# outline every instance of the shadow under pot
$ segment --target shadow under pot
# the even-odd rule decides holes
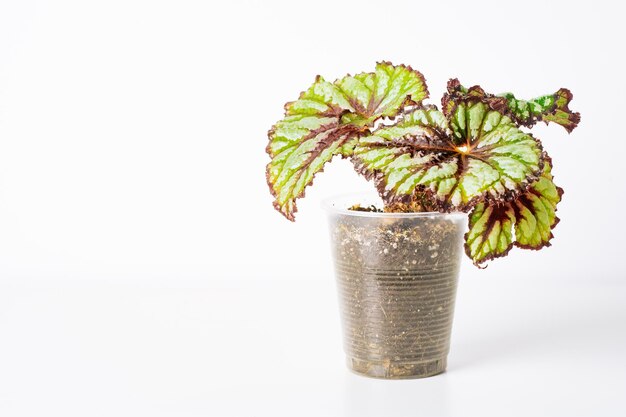
[[[328,212],[332,253],[338,286],[344,346],[348,367],[355,373],[371,377],[390,379],[420,378],[445,372],[449,348],[466,216],[458,213],[387,213],[346,210],[355,203],[367,206],[353,196],[328,200],[324,205]]]

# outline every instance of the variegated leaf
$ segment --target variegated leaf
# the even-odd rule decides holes
[[[513,245],[528,249],[539,249],[550,244],[553,229],[559,221],[556,215],[556,207],[561,198],[563,191],[553,183],[550,160],[546,158],[542,176],[514,200],[505,202],[499,202],[488,205],[484,203],[478,203],[470,214],[469,221],[469,230],[465,236],[466,241],[465,246],[466,253],[477,265],[494,258],[505,256]]]
[[[552,94],[545,95],[528,100],[517,99],[512,93],[504,93],[496,95],[486,93],[481,87],[477,86],[470,87],[469,89],[461,85],[458,79],[451,79],[448,83],[448,93],[446,97],[462,98],[467,97],[471,97],[480,98],[484,101],[491,101],[501,107],[504,107],[514,122],[521,126],[530,127],[534,126],[538,121],[551,122],[561,125],[569,132],[576,128],[580,120],[580,113],[569,110],[569,104],[573,97],[572,93],[568,89],[562,88]],[[446,103],[444,103],[444,112],[446,108]],[[503,99],[506,101],[498,102]]]
[[[295,200],[303,195],[305,187],[312,183],[314,175],[322,170],[325,164],[337,155],[348,156],[352,153],[355,138],[372,126],[378,118],[394,116],[407,105],[420,103],[428,94],[423,76],[409,67],[397,66],[385,62],[377,64],[375,73],[364,73],[353,77],[347,76],[333,83],[328,82],[318,76],[314,84],[294,102],[287,103],[285,117],[270,130],[267,151],[271,158],[266,171],[268,185],[275,198],[274,207],[292,221],[297,208]]]
[[[515,222],[515,214],[510,204],[500,205],[495,204],[490,206],[481,202],[475,206],[469,217],[469,230],[465,236],[465,249],[467,254],[477,265],[493,258],[505,256],[513,246],[513,225]]]
[[[556,216],[556,206],[561,200],[563,190],[554,184],[551,172],[551,161],[547,161],[544,166],[544,171],[541,177],[529,187],[528,191],[517,198],[513,207],[516,215],[515,231],[516,239],[516,246],[528,249],[538,249],[550,245],[550,241],[553,236],[551,231],[560,220]]]
[[[394,125],[378,128],[371,136],[361,138],[354,151],[353,159],[358,170],[369,178],[374,178],[386,204],[411,200],[416,193],[427,192],[435,198],[439,208],[446,210],[464,210],[470,208],[480,199],[493,199],[510,196],[525,189],[526,185],[536,179],[542,165],[542,150],[540,144],[530,135],[519,130],[510,118],[495,110],[486,102],[470,99],[452,101],[448,117],[434,108],[420,108],[408,114]]]
[[[573,97],[572,93],[568,89],[562,88],[555,93],[538,97],[527,101],[516,99],[512,93],[505,93],[500,95],[507,99],[508,106],[514,119],[521,125],[528,127],[532,127],[537,121],[552,122],[561,125],[569,132],[576,128],[580,120],[580,114],[569,109],[569,103]]]
[[[403,65],[395,66],[388,62],[382,62],[377,65],[374,73],[361,73],[354,76],[346,76],[335,83],[349,102],[352,109],[352,114],[347,114],[343,119],[358,124],[370,125],[380,117],[394,117],[406,106],[412,104],[418,104],[429,95],[423,75],[409,67]]]

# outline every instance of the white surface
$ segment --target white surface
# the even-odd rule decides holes
[[[460,287],[448,373],[428,379],[408,381],[379,381],[353,375],[344,367],[334,286],[329,273],[316,280],[281,281],[265,277],[261,280],[197,280],[143,282],[98,280],[87,282],[24,283],[3,290],[0,299],[0,328],[3,342],[0,346],[0,408],[3,416],[376,416],[623,416],[626,412],[626,339],[623,283],[596,285],[586,283],[532,279],[528,282],[515,282],[505,277],[486,279],[465,274]]]
[[[378,2],[295,2],[97,1],[0,1],[0,416],[355,416],[626,415],[626,365],[626,269],[624,261],[623,110],[626,95],[623,11],[619,2],[431,2],[398,2],[394,7]],[[380,59],[412,65],[426,75],[433,103],[437,103],[450,76],[495,92],[510,90],[525,98],[569,87],[575,95],[572,107],[583,114],[580,127],[569,137],[557,126],[534,128],[555,161],[556,181],[566,190],[552,247],[540,253],[517,251],[482,272],[464,263],[448,373],[428,380],[392,382],[363,379],[348,373],[343,365],[335,295],[320,199],[334,194],[372,189],[344,160],[327,167],[299,205],[298,221],[292,225],[273,211],[264,178],[266,131],[281,116],[283,103],[295,98],[320,73],[328,79],[369,69]],[[229,149],[224,157],[216,145]]]

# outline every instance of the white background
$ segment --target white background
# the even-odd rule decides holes
[[[0,416],[18,416],[543,416],[626,416],[626,268],[624,264],[624,118],[625,76],[623,11],[615,1],[557,2],[342,2],[72,1],[0,1]],[[412,65],[426,75],[433,103],[438,103],[448,78],[457,76],[466,86],[478,83],[491,92],[512,91],[520,97],[531,97],[569,87],[575,95],[571,107],[582,114],[581,126],[569,136],[559,126],[537,126],[534,130],[554,159],[556,182],[566,190],[552,247],[538,253],[517,251],[479,271],[466,260],[462,269],[448,373],[433,378],[411,381],[378,381],[351,375],[343,365],[336,298],[321,200],[329,195],[372,189],[345,161],[334,161],[300,202],[297,223],[289,223],[273,210],[264,177],[266,132],[281,116],[283,103],[294,99],[319,73],[328,79],[368,70],[380,59]]]

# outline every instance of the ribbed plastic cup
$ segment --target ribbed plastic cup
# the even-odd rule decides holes
[[[462,214],[424,213],[381,213],[347,210],[357,202],[363,207],[369,206],[377,197],[356,195],[329,199],[323,203],[328,213],[332,252],[338,285],[345,351],[349,368],[355,373],[371,377],[390,379],[421,378],[445,372],[449,348],[466,216]]]

